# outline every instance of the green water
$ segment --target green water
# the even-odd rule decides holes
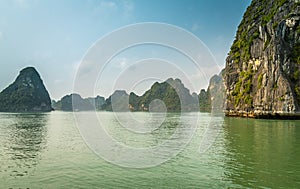
[[[109,163],[98,156],[87,147],[77,129],[73,113],[57,112],[52,112],[47,114],[10,114],[4,113],[0,114],[0,188],[298,188],[300,184],[300,121],[266,120],[241,119],[237,118],[225,118],[218,126],[219,133],[212,146],[203,154],[199,154],[199,146],[210,118],[210,114],[200,114],[199,122],[190,142],[178,155],[158,166],[147,168],[125,168]],[[180,125],[177,121],[180,114],[168,114],[164,123],[169,123],[160,132],[156,131],[146,137],[140,137],[136,140],[121,134],[122,130],[117,129],[117,122],[113,121],[113,113],[104,112],[100,114],[108,119],[112,119],[108,128],[115,137],[120,137],[120,141],[125,142],[129,145],[155,145],[154,139],[161,139],[170,136],[173,130]],[[185,120],[191,119],[199,114],[192,113],[183,116]],[[147,117],[147,113],[136,113],[136,117],[142,118]]]

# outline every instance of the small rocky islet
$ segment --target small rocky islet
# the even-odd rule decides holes
[[[53,110],[52,107],[57,110],[70,111],[103,110],[114,111],[149,111],[149,104],[156,99],[161,99],[165,104],[166,110],[171,111],[198,111],[224,110],[226,116],[249,117],[253,118],[300,119],[300,28],[299,24],[300,18],[300,0],[273,0],[267,1],[253,0],[247,9],[238,28],[235,39],[228,54],[225,67],[221,73],[212,77],[207,90],[201,90],[199,94],[191,93],[184,86],[179,79],[169,79],[161,83],[156,82],[141,97],[132,92],[128,95],[125,91],[117,90],[108,99],[98,96],[94,98],[83,98],[78,94],[67,95],[58,101],[51,101],[48,93],[38,73],[32,66],[22,70],[14,83],[0,93],[0,112],[45,112]],[[184,99],[184,104],[180,104],[180,99]]]
[[[28,67],[21,70],[15,81],[6,88],[0,93],[0,111],[3,112],[48,112],[53,110],[51,106],[51,100],[48,91],[47,91],[39,74],[34,67]]]

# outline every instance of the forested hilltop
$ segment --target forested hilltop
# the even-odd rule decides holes
[[[50,97],[39,74],[34,67],[28,67],[21,70],[15,81],[6,88],[0,93],[0,111],[3,112],[47,112],[52,110]]]
[[[196,93],[190,94],[190,92],[183,84],[180,79],[173,79],[171,78],[161,83],[156,82],[152,85],[150,89],[146,91],[143,95],[139,96],[132,92],[129,94],[123,90],[117,90],[110,96],[106,100],[104,97],[98,96],[95,98],[83,98],[78,94],[73,94],[67,95],[57,102],[53,101],[52,104],[55,110],[71,111],[90,111],[94,110],[101,111],[99,110],[114,111],[155,111],[159,112],[164,111],[174,112],[185,111],[199,111],[207,112],[211,110],[211,105],[209,92],[202,89],[198,96]]]

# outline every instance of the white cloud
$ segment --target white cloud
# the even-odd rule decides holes
[[[100,3],[100,7],[104,8],[113,9],[113,10],[117,9],[117,6],[115,2],[107,1],[108,2],[103,1]]]
[[[20,8],[24,9],[28,9],[32,7],[33,5],[37,3],[37,0],[14,0],[14,2],[13,0],[14,4]]]
[[[124,2],[123,0],[124,13],[127,14],[128,14],[134,10],[134,3],[131,1],[129,1],[125,0]]]
[[[116,62],[112,64],[115,65],[116,68],[123,69],[127,66],[128,66],[129,60],[126,58],[117,58],[113,61]]]
[[[198,31],[201,27],[198,23],[195,22],[195,24],[194,22],[191,28],[192,31],[194,32]]]
[[[122,61],[120,63],[121,68],[123,68],[127,66],[127,64],[126,60]]]
[[[112,11],[117,11],[118,9],[118,7],[116,3],[111,1],[101,1],[99,5],[94,8],[94,12],[97,13],[104,14],[108,13]]]
[[[97,4],[92,6],[92,10],[94,14],[98,15],[100,14],[102,19],[106,19],[110,20],[112,15],[115,15],[120,17],[120,19],[127,21],[131,19],[132,19],[132,13],[134,10],[134,4],[132,1],[128,0],[115,1],[113,0],[106,0],[98,2]]]

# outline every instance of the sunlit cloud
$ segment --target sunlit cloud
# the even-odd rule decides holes
[[[122,69],[126,67],[128,63],[127,64],[127,60],[128,59],[124,58],[120,61],[119,65],[121,69],[122,67]]]
[[[132,1],[124,0],[123,3],[123,17],[127,19],[131,17],[132,15],[133,10],[134,12],[134,3]]]

